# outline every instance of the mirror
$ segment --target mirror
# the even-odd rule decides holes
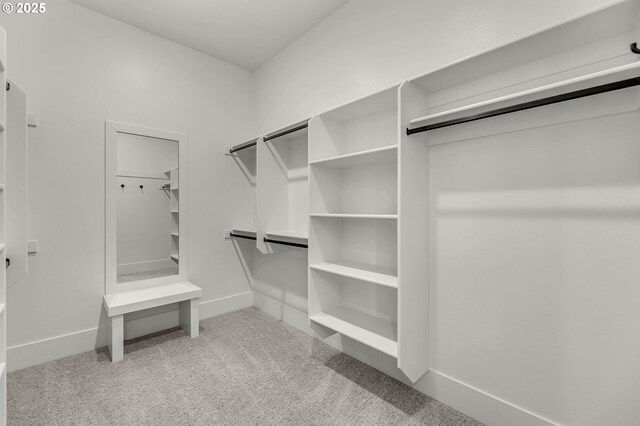
[[[106,192],[105,214],[106,222],[106,294],[181,281],[186,279],[186,175],[186,135],[177,133],[145,128],[114,122],[106,122],[105,132],[106,152],[105,174]]]
[[[179,252],[179,161],[178,142],[133,134],[119,133],[117,141],[118,190],[117,203],[116,247],[117,253],[117,282],[122,283],[179,274]]]
[[[134,134],[118,133],[117,138],[118,195],[116,203],[117,207],[116,242],[117,282],[123,283],[179,274],[179,154],[177,141],[162,139]]]

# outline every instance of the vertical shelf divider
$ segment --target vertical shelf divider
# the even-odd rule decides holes
[[[398,268],[398,366],[411,381],[415,382],[429,370],[430,309],[429,288],[430,284],[429,257],[429,194],[430,182],[429,161],[430,149],[426,136],[408,136],[404,130],[412,118],[428,111],[428,98],[422,89],[410,82],[404,82],[399,89],[399,159],[398,223],[399,227]]]

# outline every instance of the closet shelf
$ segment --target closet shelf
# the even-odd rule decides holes
[[[235,234],[242,234],[244,235],[256,237],[257,236],[257,232],[254,230],[245,229],[241,228],[233,228],[231,232]]]
[[[640,75],[640,61],[629,64],[577,77],[519,92],[449,110],[413,119],[409,122],[411,126],[419,124],[426,125],[428,121],[435,119],[452,119],[457,118],[457,115],[463,113],[480,113],[485,110],[500,108],[534,100],[539,98],[557,95],[593,86],[602,85],[623,79],[636,78]]]
[[[176,232],[172,232],[171,235],[173,237],[179,237],[179,234]]]
[[[177,210],[173,210],[169,213],[173,214],[177,214],[180,212]]]
[[[310,320],[344,335],[380,351],[386,354],[397,358],[398,349],[397,338],[397,325],[389,321],[343,306],[337,308],[310,316]]]
[[[308,123],[309,119],[307,119],[294,125],[269,134],[265,135],[263,139],[265,143],[266,142],[277,139],[281,138],[285,138],[289,140],[293,140],[301,137],[308,134]]]
[[[393,220],[397,220],[397,214],[335,214],[327,213],[325,214],[310,214],[310,217],[315,218],[332,218],[355,219],[376,219]]]
[[[171,257],[171,259],[175,261],[179,261],[179,254],[172,254]]]
[[[305,243],[308,239],[308,235],[307,232],[301,231],[271,231],[266,233],[268,237],[279,238],[287,238],[301,240],[305,240]]]
[[[356,262],[344,261],[337,261],[329,263],[323,263],[310,265],[311,269],[322,271],[336,275],[355,279],[379,285],[397,289],[398,287],[397,269],[393,268]]]
[[[398,145],[392,145],[385,147],[372,149],[364,151],[331,157],[310,162],[310,166],[320,166],[330,168],[341,168],[372,164],[387,162],[392,161],[397,161],[397,155]]]
[[[240,151],[251,148],[255,149],[257,145],[258,138],[257,138],[250,141],[237,145],[234,146],[229,149],[229,154],[233,154],[239,151]]]

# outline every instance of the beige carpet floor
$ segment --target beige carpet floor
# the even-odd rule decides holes
[[[179,329],[126,343],[124,361],[112,365],[105,349],[85,353],[10,373],[8,377],[8,424],[13,425],[180,425],[249,424],[292,425],[321,424],[334,425],[349,424],[374,425],[378,424],[481,425],[476,421],[436,401],[252,307],[201,321],[201,337],[192,340]]]

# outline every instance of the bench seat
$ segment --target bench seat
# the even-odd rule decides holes
[[[202,292],[201,288],[189,282],[181,282],[179,283],[171,284],[105,295],[103,301],[104,307],[109,317],[110,329],[110,339],[109,348],[113,362],[119,361],[123,358],[124,334],[124,314],[174,303],[179,303],[180,326],[192,337],[197,337],[199,333],[199,316],[198,303]]]

